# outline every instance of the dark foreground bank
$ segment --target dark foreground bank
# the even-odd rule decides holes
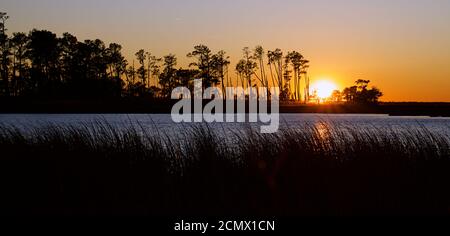
[[[4,98],[0,98],[0,113],[52,113],[56,114],[61,113],[114,113],[138,114],[147,113],[151,114],[160,113],[170,113],[176,101],[171,100],[157,99],[127,98],[95,99],[74,99],[70,100],[64,99],[59,100],[51,99],[36,99],[16,97]],[[305,104],[293,102],[281,102],[280,107],[280,113],[339,113],[368,114],[387,114],[395,116],[419,116],[450,117],[450,103],[382,103],[374,105],[366,104],[324,104],[320,105],[314,104]],[[208,102],[204,101],[205,105]]]
[[[51,126],[36,130],[30,134],[25,134],[12,127],[0,127],[0,183],[2,187],[0,198],[0,213],[6,215],[119,215],[179,216],[292,216],[389,215],[450,215],[450,148],[449,137],[434,134],[425,129],[395,131],[359,130],[331,126],[324,124],[282,131],[276,134],[264,135],[250,131],[235,134],[236,144],[231,145],[205,127],[198,127],[183,131],[186,138],[180,143],[148,133],[154,131],[129,129],[121,132],[107,124],[98,123],[95,127],[61,127]]]

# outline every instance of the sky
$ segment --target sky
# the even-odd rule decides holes
[[[132,60],[134,53],[142,48],[151,52],[155,55],[162,56],[173,53],[178,56],[179,66],[187,67],[191,59],[186,58],[186,54],[191,51],[194,45],[204,44],[210,47],[213,51],[224,50],[230,55],[233,67],[242,55],[242,48],[247,46],[251,48],[261,44],[267,51],[278,48],[288,51],[295,50],[300,52],[311,61],[310,76],[313,81],[326,79],[334,81],[341,89],[352,84],[357,79],[370,80],[385,93],[383,101],[450,101],[450,0],[132,0],[0,0],[0,11],[8,13],[11,17],[6,24],[10,32],[27,32],[34,28],[50,30],[60,35],[64,32],[69,32],[77,36],[79,40],[100,38],[107,43],[115,42],[122,45],[127,59]]]

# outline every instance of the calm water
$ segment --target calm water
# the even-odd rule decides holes
[[[177,124],[172,122],[170,114],[105,114],[101,115],[97,114],[0,114],[0,124],[7,125],[13,125],[22,129],[27,130],[52,124],[77,126],[86,125],[92,125],[98,122],[106,122],[111,125],[120,128],[134,126],[139,129],[143,128],[153,133],[175,136],[192,124]],[[425,128],[436,134],[442,134],[450,139],[450,118],[410,117],[392,117],[385,115],[331,114],[282,114],[280,118],[281,120],[280,129],[291,128],[300,128],[306,124],[311,125],[328,124],[332,127],[350,127],[362,130],[372,129],[382,133],[385,130],[402,132],[413,129],[421,129]],[[237,123],[218,123],[216,124],[210,124],[211,129],[223,133],[239,131],[249,128],[259,128],[261,124]]]

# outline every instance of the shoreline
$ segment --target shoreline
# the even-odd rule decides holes
[[[94,99],[62,99],[58,100],[42,99],[16,98],[4,98],[0,100],[0,114],[170,114],[172,107],[177,101],[167,100],[140,99],[132,98]],[[419,116],[442,117],[450,117],[450,102],[382,102],[376,105],[346,104],[303,104],[287,102],[280,103],[280,113],[343,114],[381,114],[393,116]]]

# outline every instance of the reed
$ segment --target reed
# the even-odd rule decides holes
[[[423,127],[415,129],[383,130],[372,127],[363,129],[349,125],[337,125],[324,122],[316,124],[306,124],[300,127],[284,129],[275,134],[264,135],[249,129],[226,135],[205,125],[186,127],[179,138],[170,137],[155,129],[148,129],[134,126],[118,128],[103,121],[78,127],[49,125],[25,131],[13,126],[0,125],[0,182],[2,189],[0,200],[0,210],[1,214],[32,215],[210,215],[262,215],[294,216],[335,215],[448,215],[450,211],[450,137],[435,134]]]

